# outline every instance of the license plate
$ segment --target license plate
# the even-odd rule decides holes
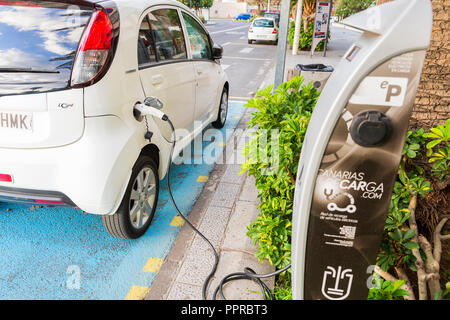
[[[264,35],[258,35],[255,37],[260,38],[266,38],[266,36]]]
[[[17,131],[23,131],[32,132],[33,130],[32,126],[33,120],[32,113],[26,113],[8,112],[0,111],[0,130]]]

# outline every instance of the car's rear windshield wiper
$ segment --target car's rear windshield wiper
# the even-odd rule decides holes
[[[37,69],[29,68],[1,68],[0,66],[0,73],[52,73],[56,74],[60,73],[59,71],[55,70]]]

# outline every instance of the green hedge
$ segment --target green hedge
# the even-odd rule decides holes
[[[303,22],[302,20],[301,26],[301,30],[299,42],[299,50],[310,50],[312,45],[312,40],[314,29],[314,23],[309,23],[308,29],[306,33],[304,32],[303,27]],[[295,32],[295,22],[291,20],[288,32],[288,40],[291,47],[293,47],[293,43]],[[321,41],[316,47],[316,51],[323,51],[324,47],[325,41]],[[329,31],[328,33],[328,39],[332,38],[331,37]]]
[[[275,268],[281,268],[289,264],[291,260],[291,226],[295,180],[299,157],[305,133],[314,107],[319,96],[319,92],[310,83],[304,86],[302,77],[296,77],[278,87],[272,95],[272,85],[256,93],[256,98],[252,99],[245,106],[258,110],[252,114],[253,118],[248,123],[248,127],[256,130],[244,150],[244,154],[247,158],[243,168],[250,175],[255,177],[258,193],[261,203],[259,207],[260,213],[256,220],[248,228],[248,235],[258,247],[256,255],[262,262],[266,258]],[[281,276],[280,284],[274,292],[276,299],[290,299],[290,272]],[[270,142],[273,138],[277,139],[277,134],[279,138],[279,149],[269,143],[261,148],[260,139]],[[271,167],[275,167],[273,174],[267,174]],[[273,155],[273,157],[268,159],[267,155]]]

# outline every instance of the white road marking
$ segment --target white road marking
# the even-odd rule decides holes
[[[212,32],[210,32],[210,34],[214,34],[226,32],[230,31],[235,30],[246,28],[250,28],[249,27],[247,24],[246,26],[242,26],[234,28],[223,30]]]
[[[253,48],[249,47],[251,48],[245,48],[240,51],[240,53],[249,53],[255,49]]]
[[[243,36],[239,38],[242,39],[240,40],[247,39],[247,37],[245,36]]]
[[[223,46],[221,47],[231,44],[231,42],[227,42],[221,45]]]

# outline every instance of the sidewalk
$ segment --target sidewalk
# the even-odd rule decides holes
[[[212,293],[224,276],[236,272],[242,272],[246,266],[258,273],[268,273],[274,271],[267,261],[261,264],[255,257],[256,247],[246,235],[247,227],[259,215],[257,192],[253,178],[244,174],[240,175],[242,159],[241,151],[246,141],[245,130],[252,111],[247,109],[240,121],[233,135],[227,143],[224,153],[213,171],[188,218],[213,244],[218,252],[220,259],[217,271],[209,286],[208,299],[212,298]],[[146,300],[202,300],[202,286],[214,263],[214,255],[210,248],[188,225],[184,224],[175,243],[157,275],[147,296]],[[323,52],[316,52],[314,57],[310,57],[310,52],[299,52],[299,56],[292,56],[291,50],[287,51],[285,73],[297,64],[320,63],[336,67],[339,61],[359,34],[342,28],[332,28],[332,38],[328,46],[327,57],[323,57]],[[263,299],[259,286],[248,280],[240,280],[226,284],[224,291],[226,298],[233,300],[259,300]],[[274,81],[274,66],[261,87],[265,87]],[[274,284],[274,277],[264,280],[267,285],[272,288]]]
[[[328,43],[326,55],[324,58],[323,53],[324,52],[316,51],[312,57],[310,51],[299,51],[297,56],[292,55],[292,48],[287,47],[285,67],[285,79],[289,69],[295,69],[297,64],[314,64],[321,63],[325,65],[330,65],[336,68],[342,58],[350,47],[357,39],[360,35],[359,32],[346,28],[342,25],[336,24],[331,25],[331,38]]]

